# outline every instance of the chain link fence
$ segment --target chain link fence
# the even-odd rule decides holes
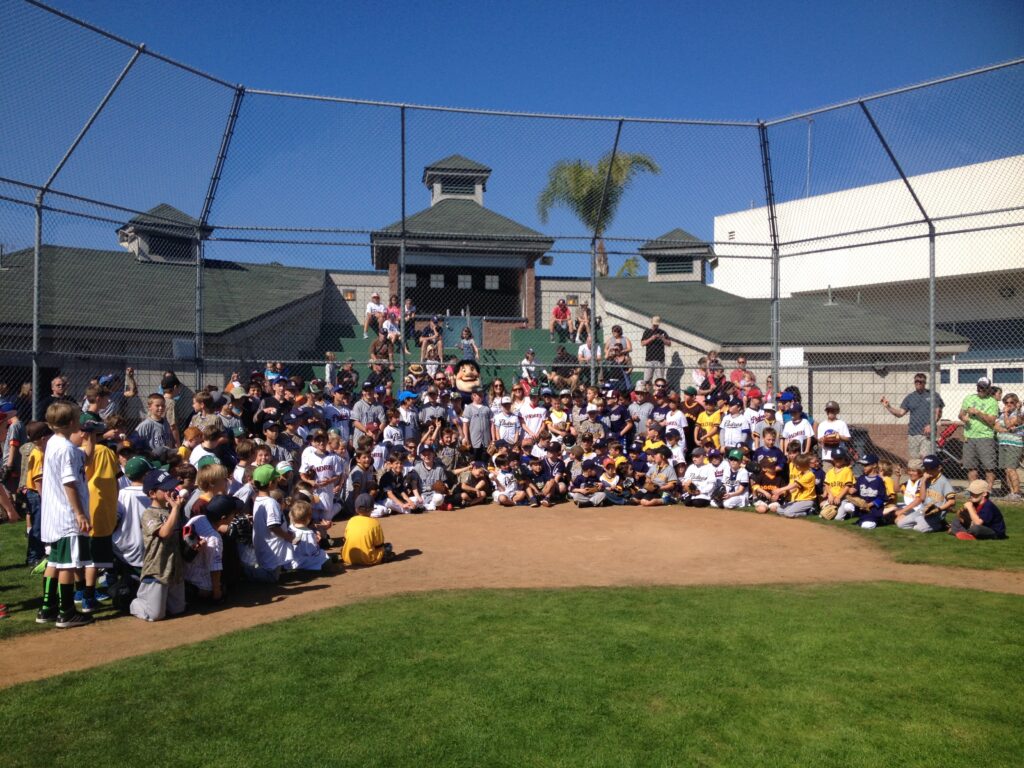
[[[611,379],[623,388],[661,376],[680,389],[723,375],[775,398],[792,386],[815,415],[832,399],[873,444],[906,458],[906,428],[879,404],[883,397],[899,402],[921,372],[946,406],[930,434],[944,448],[944,428],[982,376],[1007,391],[1024,388],[1024,60],[777,120],[737,122],[513,114],[278,93],[225,82],[34,2],[0,0],[0,99],[6,123],[0,149],[0,383],[28,417],[59,373],[78,394],[92,377],[133,368],[141,393],[155,389],[167,370],[196,388],[277,366],[306,379],[345,371],[345,379],[393,378],[396,390],[410,373],[456,370],[464,357],[477,359],[483,385],[527,377],[559,388]],[[653,315],[670,344],[649,343]]]

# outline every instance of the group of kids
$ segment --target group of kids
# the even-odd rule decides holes
[[[83,408],[67,399],[49,404],[44,420],[27,424],[18,496],[30,531],[28,561],[43,572],[43,602],[36,621],[66,628],[91,623],[93,613],[109,602],[148,622],[184,612],[187,602],[221,603],[239,581],[276,582],[287,572],[307,573],[378,564],[395,558],[378,518],[485,504],[539,507],[571,502],[580,508],[613,505],[743,508],[794,518],[817,514],[828,520],[849,520],[866,529],[890,524],[920,532],[948,531],[960,538],[1004,538],[1006,525],[983,480],[969,485],[969,499],[947,524],[957,494],[934,455],[907,465],[908,480],[897,490],[891,465],[870,454],[854,458],[837,403],[826,404],[827,418],[814,428],[796,393],[781,393],[779,408],[751,388],[742,397],[698,398],[695,387],[672,393],[663,378],[628,391],[587,387],[556,392],[536,381],[516,381],[510,398],[501,385],[464,392],[435,379],[391,397],[389,388],[366,381],[353,404],[353,387],[313,379],[308,384],[269,370],[247,383],[230,380],[223,391],[197,392],[181,436],[165,415],[179,382],[165,378],[164,391],[148,397],[146,417],[129,433],[109,408],[112,393],[100,383],[89,386]],[[347,519],[344,538],[333,540],[329,529],[338,519]]]

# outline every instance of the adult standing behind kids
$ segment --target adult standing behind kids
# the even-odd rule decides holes
[[[648,383],[657,378],[666,376],[665,357],[665,347],[671,345],[667,334],[660,326],[661,316],[653,316],[651,320],[651,327],[643,332],[640,344],[645,348],[645,368],[643,382]]]
[[[968,481],[978,480],[979,470],[983,470],[990,489],[994,486],[997,460],[994,426],[999,415],[999,401],[993,396],[991,381],[986,377],[980,377],[977,382],[977,393],[966,396],[963,401],[958,418],[964,423],[964,438],[962,460],[963,467],[968,470]]]
[[[883,396],[880,401],[884,408],[898,419],[909,413],[908,434],[908,460],[921,459],[930,453],[931,415],[931,392],[926,388],[927,378],[924,373],[917,373],[914,378],[914,391],[906,395],[898,408],[892,406],[890,400]],[[935,422],[941,418],[944,406],[941,396],[935,393]]]

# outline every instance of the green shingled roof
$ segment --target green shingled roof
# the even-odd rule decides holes
[[[477,239],[497,238],[533,241],[544,246],[545,250],[553,245],[553,240],[539,232],[485,208],[471,200],[448,198],[440,201],[429,208],[406,218],[406,229],[409,236],[416,237],[442,237],[446,235],[462,236]],[[393,236],[401,233],[401,220],[373,233],[372,237]]]
[[[195,265],[139,262],[131,253],[45,245],[41,249],[41,321],[44,326],[78,327],[190,334],[194,333]],[[219,334],[322,291],[326,280],[324,270],[207,260],[204,268],[206,333]],[[7,255],[0,277],[0,325],[31,325],[33,252],[28,249]]]
[[[649,282],[644,278],[601,278],[597,288],[606,301],[648,316],[659,313],[664,322],[720,346],[765,346],[771,344],[770,301],[766,299],[750,299],[734,295],[697,282]],[[843,302],[827,305],[818,297],[792,297],[781,300],[781,344],[788,346],[816,346],[867,345],[883,347],[890,345],[928,345],[928,329],[926,321],[918,324],[899,323],[869,307]],[[967,345],[967,338],[942,330],[936,332],[936,341],[941,344]]]
[[[484,174],[489,174],[492,170],[491,168],[458,154],[454,154],[437,161],[425,167],[424,172],[424,176],[428,172],[439,173],[447,171],[464,172],[478,172]]]
[[[673,249],[685,247],[700,246],[708,246],[707,242],[680,228],[676,228],[658,237],[646,242],[639,249],[641,252],[649,250]]]

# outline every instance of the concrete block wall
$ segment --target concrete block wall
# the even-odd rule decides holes
[[[366,306],[375,291],[381,294],[382,302],[386,304],[389,296],[389,277],[386,271],[347,272],[328,271],[325,290],[323,310],[323,322],[334,324],[362,324]],[[344,290],[354,290],[355,298],[347,301],[344,297]]]

